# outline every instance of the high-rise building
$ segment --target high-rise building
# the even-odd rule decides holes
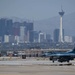
[[[54,42],[58,43],[59,41],[59,29],[55,29],[54,32]]]
[[[6,22],[6,35],[12,35],[13,34],[13,30],[12,32],[13,28],[13,23],[12,19],[8,19]]]
[[[27,23],[26,26],[27,33],[29,40],[29,42],[33,42],[34,40],[34,32],[33,23]]]
[[[2,40],[0,41],[4,42],[4,36],[6,33],[6,26],[7,24],[6,19],[2,18],[0,20],[0,35],[2,38]]]
[[[43,43],[45,38],[44,37],[44,33],[39,33],[39,37],[38,41],[39,43]]]
[[[59,37],[60,29],[55,29],[54,32],[54,42],[57,43],[59,42]],[[64,40],[64,28],[62,31],[63,37],[63,42]]]
[[[14,38],[16,38],[12,35],[9,35],[9,42],[12,43],[14,42]]]
[[[20,36],[20,27],[21,23],[19,22],[14,22],[13,25],[13,35],[16,36]]]
[[[4,42],[7,43],[9,42],[9,35],[4,35]]]
[[[45,39],[47,43],[50,43],[51,41],[51,35],[50,34],[46,34]]]
[[[14,36],[12,35],[4,35],[4,43],[13,43],[14,41]]]
[[[34,32],[34,42],[38,42],[39,34],[39,32],[35,31]]]
[[[6,30],[5,31],[6,23],[6,19],[2,18],[0,20],[0,36],[3,36],[4,35]]]
[[[20,43],[25,43],[25,26],[20,26]]]
[[[9,19],[1,18],[0,21],[0,37],[2,37],[2,42],[4,42],[4,36],[7,35],[12,35],[12,27],[13,23],[11,19]]]
[[[16,42],[18,44],[20,41],[20,37],[16,35],[14,38],[14,42]]]
[[[63,24],[62,20],[63,14],[64,16],[64,12],[61,7],[61,12],[59,12],[60,18],[60,29],[59,38],[59,42],[63,42],[62,43],[64,42],[63,37],[63,29],[62,24],[63,26],[62,22]]]
[[[64,42],[71,43],[72,43],[72,37],[70,36],[65,36],[64,38]]]

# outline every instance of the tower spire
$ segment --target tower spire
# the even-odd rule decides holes
[[[64,42],[63,37],[63,29],[62,24],[63,26],[62,22],[62,18],[64,14],[64,12],[62,8],[62,5],[61,7],[61,12],[59,12],[60,18],[60,27],[59,38],[59,42]]]

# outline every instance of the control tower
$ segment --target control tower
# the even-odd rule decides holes
[[[59,37],[59,42],[63,43],[64,42],[63,37],[63,29],[62,24],[63,26],[62,22],[62,18],[64,14],[64,12],[61,7],[61,12],[59,12],[60,18],[60,26]]]

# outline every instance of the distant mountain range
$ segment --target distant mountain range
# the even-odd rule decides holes
[[[52,35],[53,35],[53,33],[54,29],[59,28],[60,22],[60,16],[55,16],[57,17],[54,17],[47,19],[36,21],[34,23],[34,30],[38,30],[37,31],[41,30],[42,32],[49,33]],[[65,15],[63,17],[63,28],[65,32],[65,35],[71,36],[75,36],[75,12],[67,15]]]

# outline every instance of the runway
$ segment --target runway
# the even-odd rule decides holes
[[[57,66],[61,64],[68,64],[67,62],[66,63],[59,63],[59,62],[52,63],[51,61],[41,61],[41,60],[40,61],[35,61],[35,60],[34,61],[0,61],[0,65],[9,65],[9,66],[13,65],[13,66],[16,65],[17,67],[18,65],[23,66],[23,65],[50,65],[50,66]],[[74,67],[75,63],[74,61],[73,62],[72,61],[71,62]],[[71,64],[69,63],[69,64]]]
[[[4,60],[0,61],[0,75],[75,75],[75,66],[74,65],[66,66],[68,65],[64,66],[66,65],[61,66],[57,65],[57,66],[54,64],[60,64],[60,63],[56,61],[57,62],[53,63],[50,61],[46,59],[44,60],[40,60],[33,58],[29,58],[22,60],[23,59],[19,60]],[[75,64],[75,61],[71,61],[71,63]],[[66,64],[65,62],[64,64]]]
[[[12,60],[13,59],[9,60],[2,60],[0,61],[0,65],[14,65],[12,66],[17,65],[22,65],[20,66],[27,65],[45,65],[56,66],[54,65],[58,66],[60,64],[69,64],[66,62],[61,63],[57,61],[54,62],[56,63],[54,63],[51,61],[47,59],[42,59],[38,58],[40,59],[34,58],[28,58],[26,59],[22,59],[16,60],[18,59]],[[72,63],[73,67],[75,65],[75,61],[70,61],[70,63]],[[5,59],[6,59],[6,58],[5,57]]]

